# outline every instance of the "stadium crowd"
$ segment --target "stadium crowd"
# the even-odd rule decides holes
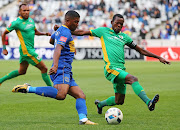
[[[180,1],[174,0],[160,0],[156,1],[150,6],[142,6],[146,4],[139,0],[117,0],[117,9],[105,0],[98,0],[100,1],[91,0],[85,1],[87,0],[76,1],[70,0],[72,1],[58,1],[58,6],[56,3],[57,8],[52,12],[48,16],[43,14],[47,13],[45,4],[40,3],[44,2],[48,3],[55,0],[19,0],[18,4],[24,2],[29,3],[30,11],[30,17],[34,19],[36,26],[39,30],[44,32],[48,31],[52,34],[54,24],[60,25],[64,22],[62,18],[67,10],[76,10],[83,14],[84,14],[79,24],[79,28],[84,30],[96,28],[101,26],[104,27],[112,27],[110,22],[112,18],[115,13],[119,13],[123,14],[126,20],[127,21],[121,31],[127,34],[133,38],[135,38],[139,36],[143,39],[145,39],[147,33],[157,26],[161,24],[162,22],[166,22],[165,31],[161,30],[158,37],[152,35],[152,39],[156,38],[161,39],[169,39],[171,34],[177,36],[180,32],[180,18],[174,21],[174,24],[169,23],[169,19],[180,12]],[[0,16],[0,31],[10,23],[10,16],[5,13]],[[74,37],[80,39],[85,38],[92,39],[92,37]],[[99,22],[99,18],[101,19]]]

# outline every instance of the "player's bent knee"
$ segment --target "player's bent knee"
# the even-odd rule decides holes
[[[65,100],[66,96],[67,95],[57,95],[56,98],[58,100]]]
[[[26,73],[26,71],[21,71],[20,70],[19,75],[25,75]]]
[[[124,103],[124,101],[116,101],[114,102],[118,105],[123,105]]]

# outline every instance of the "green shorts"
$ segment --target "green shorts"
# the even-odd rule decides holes
[[[114,91],[115,93],[126,94],[126,89],[125,78],[129,73],[125,71],[125,68],[121,69],[122,68],[113,67],[109,67],[109,69],[106,65],[104,69],[105,76],[108,80],[112,82],[113,84]]]
[[[28,63],[33,65],[34,66],[35,66],[41,62],[42,58],[41,59],[35,51],[28,51],[28,54],[24,55],[21,53],[20,52],[20,57],[19,62],[22,63],[23,61],[27,61]]]

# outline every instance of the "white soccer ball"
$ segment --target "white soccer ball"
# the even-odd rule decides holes
[[[115,107],[111,107],[113,108],[110,108],[106,111],[105,116],[105,118],[109,125],[110,124],[119,124],[123,119],[123,114],[121,110]]]

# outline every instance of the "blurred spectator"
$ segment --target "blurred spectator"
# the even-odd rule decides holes
[[[150,39],[156,39],[152,31]]]
[[[177,36],[179,31],[178,30],[178,26],[176,26],[178,25],[174,26],[174,33],[172,33],[176,36]]]
[[[92,0],[90,0],[90,2],[88,3],[88,7],[87,11],[88,9],[88,14],[89,16],[93,16],[94,8],[94,3],[93,5]]]
[[[1,25],[1,27],[6,27],[7,26],[5,21],[3,21]]]
[[[105,4],[104,0],[101,0],[101,1],[99,5],[100,6],[102,11],[105,12],[105,8],[106,4]]]
[[[142,39],[145,39],[147,32],[144,27],[144,23],[143,25],[142,23],[140,31],[140,35]]]
[[[124,1],[120,0],[118,2],[118,9],[120,9],[124,8]]]
[[[103,15],[103,11],[102,11],[100,6],[98,6],[98,9],[95,9],[94,14],[94,16],[102,16]]]
[[[133,8],[137,8],[136,0],[131,0],[130,3],[130,7]]]
[[[131,12],[132,13],[130,8],[129,8],[125,10],[124,15],[128,18],[132,17],[131,16]]]
[[[166,27],[165,28],[168,32],[169,35],[171,35],[172,31],[172,27],[168,20],[166,22]]]
[[[167,30],[166,31],[166,32],[163,38],[164,39],[170,39],[170,36]]]
[[[113,9],[111,5],[109,5],[108,13],[109,11],[109,13],[113,11]]]

